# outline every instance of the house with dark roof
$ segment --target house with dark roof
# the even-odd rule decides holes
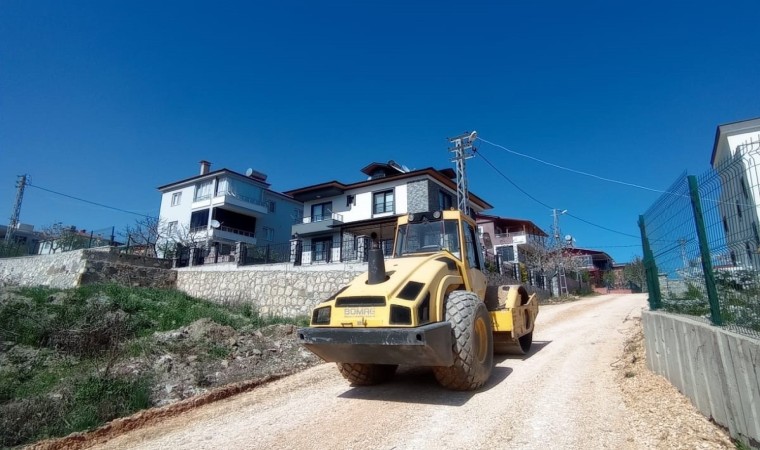
[[[368,249],[373,245],[381,247],[386,255],[391,255],[397,216],[411,213],[456,208],[456,174],[454,170],[428,168],[411,170],[392,161],[385,163],[373,162],[360,170],[367,177],[359,182],[345,183],[335,180],[283,192],[304,205],[304,214],[291,227],[292,234],[303,246],[303,263],[363,260]],[[469,208],[476,214],[493,207],[474,193],[469,193]]]
[[[209,161],[200,161],[200,174],[157,187],[162,194],[160,213],[161,238],[165,241],[181,243],[190,240],[195,245],[207,248],[215,248],[218,254],[227,255],[237,242],[260,245],[271,243],[286,243],[290,240],[293,218],[302,216],[302,203],[287,195],[271,190],[265,174],[249,169],[243,174],[225,168],[211,171]]]
[[[530,220],[513,218],[507,218],[493,215],[477,214],[476,219],[484,249],[488,252],[499,255],[502,262],[517,263],[526,263],[526,255],[536,247],[542,248],[548,235],[543,230]]]

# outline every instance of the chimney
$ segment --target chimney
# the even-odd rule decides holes
[[[205,160],[201,160],[203,161],[200,161],[200,175],[204,175],[208,173],[211,165],[211,163]]]

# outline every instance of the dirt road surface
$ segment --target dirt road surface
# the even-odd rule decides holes
[[[231,449],[235,448],[260,449],[286,448],[313,449],[502,448],[544,449],[551,448],[731,448],[724,433],[696,414],[695,420],[703,420],[708,428],[692,442],[672,433],[657,431],[656,422],[676,421],[672,416],[657,413],[656,409],[663,393],[651,390],[641,396],[661,396],[642,408],[631,404],[621,386],[621,375],[614,367],[623,357],[625,343],[637,329],[637,320],[645,303],[645,295],[605,295],[576,302],[542,307],[537,322],[533,349],[527,357],[497,357],[492,378],[482,390],[472,393],[450,392],[437,386],[430,370],[401,368],[393,382],[375,387],[352,387],[344,381],[333,364],[324,364],[231,398],[204,406],[170,419],[128,433],[101,444],[99,448],[118,449]],[[673,414],[695,415],[686,401]],[[678,423],[672,429],[677,431],[685,425]]]

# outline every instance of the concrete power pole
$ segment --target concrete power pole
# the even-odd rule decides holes
[[[474,130],[472,133],[467,132],[458,136],[447,139],[454,146],[449,148],[450,152],[454,153],[454,157],[451,162],[455,162],[456,169],[457,199],[457,208],[466,215],[470,215],[468,199],[468,187],[465,160],[474,157],[474,148],[473,143],[476,138],[477,134]]]
[[[21,208],[25,187],[27,183],[27,176],[25,173],[24,175],[20,175],[16,185],[17,187],[17,193],[15,202],[9,225],[5,235],[6,244],[12,242],[13,235],[18,227]]]

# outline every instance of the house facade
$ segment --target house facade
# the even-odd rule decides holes
[[[535,248],[543,248],[548,235],[539,227],[529,220],[501,217],[492,215],[478,214],[476,220],[483,245],[485,250],[499,256],[500,261],[508,263],[528,263],[528,255],[533,253]]]
[[[346,184],[336,180],[283,192],[303,203],[303,216],[298,218],[291,228],[291,234],[302,247],[303,263],[347,261],[363,260],[369,248],[376,246],[382,248],[386,255],[391,255],[397,216],[411,213],[456,208],[456,173],[451,169],[431,169],[409,170],[393,162],[383,163],[373,162],[360,170],[368,177],[362,181]],[[470,192],[469,205],[474,214],[493,207],[488,203]]]
[[[168,248],[173,244],[179,244],[214,249],[218,254],[227,255],[233,250],[237,242],[260,245],[270,243],[287,242],[290,238],[293,218],[302,216],[302,203],[286,195],[271,190],[265,174],[249,169],[245,175],[228,169],[210,170],[210,162],[201,161],[199,175],[158,187],[162,195],[160,214],[160,238],[159,249]]]
[[[720,176],[720,201],[718,205],[721,216],[722,227],[725,234],[727,251],[725,255],[719,255],[724,266],[751,269],[760,267],[760,211],[758,207],[760,203],[760,118],[721,125],[717,127],[711,160],[711,164]]]

